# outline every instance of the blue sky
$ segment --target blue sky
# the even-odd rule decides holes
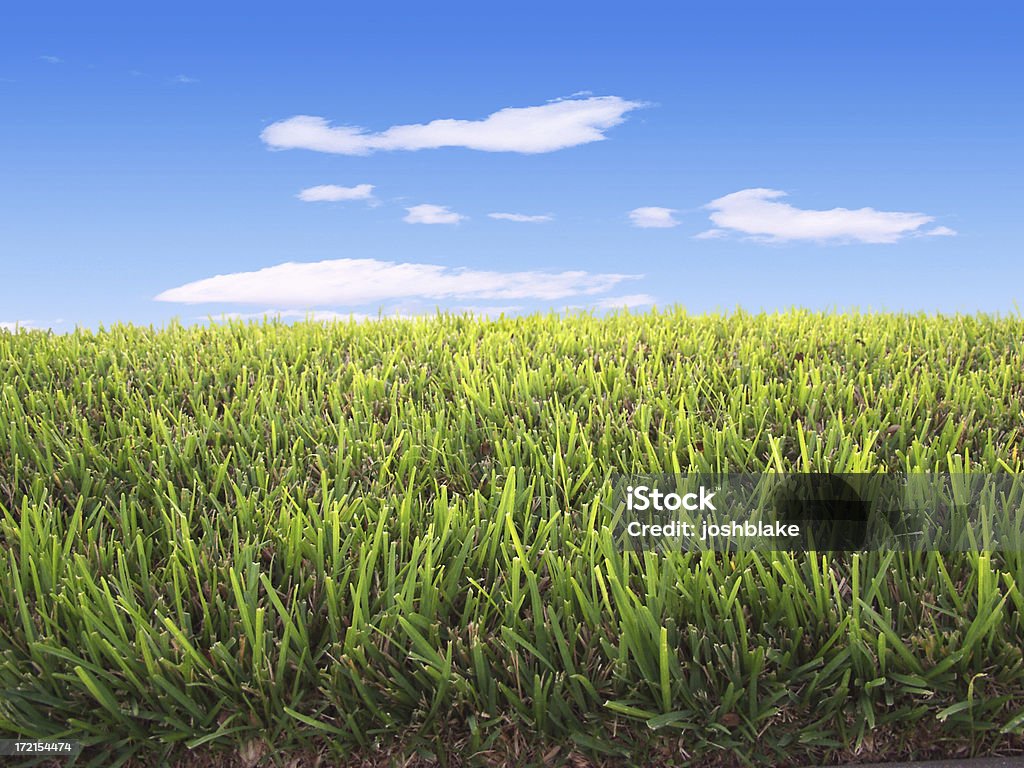
[[[516,3],[482,13],[480,4],[390,4],[380,12],[343,11],[340,6],[208,8],[183,2],[158,15],[133,6],[50,4],[42,12],[8,10],[0,30],[0,321],[64,330],[123,321],[162,324],[176,317],[187,323],[226,313],[413,314],[443,308],[496,312],[682,304],[690,310],[815,308],[1014,312],[1021,302],[1024,189],[1023,11],[1014,4],[861,3],[857,5],[720,3],[697,9],[657,2],[613,13],[593,4]]]

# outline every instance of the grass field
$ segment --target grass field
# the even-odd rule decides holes
[[[98,765],[192,759],[195,764],[242,764],[326,754],[377,765],[407,757],[445,765],[675,763],[795,765],[870,758],[1015,752],[1024,749],[1024,553],[621,553],[607,521],[611,474],[687,471],[1021,471],[1024,422],[1024,318],[827,314],[693,316],[670,311],[644,315],[523,317],[490,321],[457,316],[362,323],[148,328],[124,327],[66,335],[0,334],[0,735],[74,736],[93,746],[83,754]]]

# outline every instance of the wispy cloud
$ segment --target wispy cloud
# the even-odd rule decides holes
[[[446,310],[451,313],[459,314],[463,314],[467,313],[476,316],[491,318],[495,318],[501,315],[513,315],[520,312],[525,308],[521,305],[507,305],[497,306],[475,305],[466,305],[462,306],[454,306]]]
[[[29,330],[35,328],[33,320],[17,320],[15,321],[6,321],[0,322],[0,330],[5,331],[13,332],[19,329],[24,329]]]
[[[720,239],[728,237],[728,231],[721,229],[714,228],[702,231],[694,235],[694,239],[705,240]]]
[[[605,297],[592,302],[591,306],[601,310],[631,308],[645,306],[649,306],[657,303],[656,298],[649,294],[640,293],[618,296]]]
[[[638,275],[568,271],[530,271],[508,272],[455,268],[432,264],[387,262],[373,259],[338,259],[309,263],[289,262],[255,271],[213,276],[164,291],[154,298],[158,301],[181,303],[245,303],[287,307],[359,306],[381,302],[413,299],[466,301],[519,300],[555,300],[576,296],[589,296],[607,292],[624,281],[642,277]]]
[[[52,64],[59,64],[63,63],[63,59],[59,57],[50,55],[44,55],[39,57],[39,59],[47,63]]]
[[[172,78],[172,82],[180,84],[191,84],[199,82],[197,79],[181,74],[180,74]]]
[[[669,228],[678,226],[679,222],[673,216],[675,209],[660,207],[640,207],[629,212],[629,218],[634,226],[642,228]]]
[[[635,308],[654,305],[658,302],[652,295],[644,293],[626,295],[599,297],[582,302],[577,302],[566,305],[564,309],[571,311],[585,311],[589,312],[596,311],[600,312]]]
[[[547,214],[541,215],[530,215],[518,213],[510,213],[494,212],[487,215],[493,219],[524,223],[535,223],[551,221],[553,217]]]
[[[196,320],[213,322],[239,320],[243,321],[266,320],[300,321],[325,323],[342,322],[366,322],[392,318],[428,318],[436,317],[438,313],[460,315],[469,315],[485,318],[496,318],[502,315],[514,315],[524,308],[520,305],[456,305],[443,307],[407,306],[382,308],[377,312],[343,312],[330,310],[270,309],[257,312],[229,312],[212,315],[196,316]]]
[[[946,226],[937,226],[922,232],[921,234],[925,236],[944,236],[942,237],[955,236],[958,234],[956,230]]]
[[[429,204],[421,204],[406,208],[408,213],[403,219],[406,223],[417,224],[456,224],[467,217],[452,211],[448,207]]]
[[[300,200],[308,202],[333,202],[357,200],[372,200],[374,185],[368,184],[360,184],[352,187],[344,187],[336,185],[320,185],[303,189],[297,196]]]
[[[332,126],[324,117],[300,115],[270,124],[261,134],[262,140],[273,149],[306,149],[320,152],[349,155],[363,155],[378,151],[413,150],[458,147],[491,152],[545,153],[605,139],[606,131],[622,123],[627,113],[645,105],[641,102],[628,100],[615,96],[560,99],[540,106],[504,108],[480,120],[438,119],[425,124],[397,125],[376,133],[361,127],[349,125]]]
[[[224,313],[211,317],[215,321],[219,319],[238,320],[256,320],[280,318],[286,320],[304,320],[316,322],[326,322],[345,321],[350,319],[361,320],[372,317],[365,313],[346,313],[328,310],[309,310],[291,309],[287,310],[275,309],[267,309],[262,311],[245,313],[233,312]],[[208,319],[204,316],[196,319]]]
[[[893,243],[910,234],[921,234],[920,228],[934,220],[932,216],[915,212],[886,212],[867,207],[857,209],[837,208],[822,210],[801,209],[779,200],[787,195],[784,191],[762,188],[752,188],[739,191],[714,200],[705,207],[711,211],[710,218],[717,228],[701,233],[698,237],[717,237],[729,231],[767,241],[789,241],[796,240],[833,242]],[[950,229],[937,234],[955,234]]]

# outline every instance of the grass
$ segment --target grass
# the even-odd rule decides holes
[[[500,318],[497,322],[458,316],[362,323],[146,328],[119,326],[98,332],[0,334],[0,736],[75,737],[88,744],[83,761],[105,765],[221,760],[237,765],[322,755],[369,764],[416,760],[444,765],[674,763],[789,765],[856,759],[1014,752],[1024,746],[1024,552],[624,553],[615,545],[608,518],[611,475],[688,471],[1020,472],[1024,403],[1024,320],[1016,317],[790,313],[693,317],[670,311],[643,315]]]

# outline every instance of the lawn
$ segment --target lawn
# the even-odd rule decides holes
[[[410,760],[444,765],[737,764],[784,765],[907,757],[1010,753],[1024,751],[1024,553],[1018,551],[810,553],[623,552],[609,522],[613,475],[683,472],[1020,472],[1024,405],[1024,319],[1018,317],[811,313],[701,315],[670,310],[636,315],[543,315],[492,320],[455,316],[357,323],[241,324],[156,329],[128,326],[68,334],[0,333],[0,736],[73,737],[86,743],[82,764],[251,764],[292,758],[312,766],[317,753],[368,765]]]

